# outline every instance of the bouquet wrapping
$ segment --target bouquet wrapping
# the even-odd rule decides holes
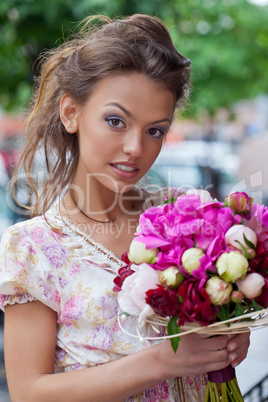
[[[147,209],[140,217],[138,228],[129,250],[124,256],[125,266],[119,270],[118,275],[114,280],[120,308],[119,323],[129,315],[137,317],[137,333],[131,335],[145,339],[158,339],[169,338],[175,352],[178,348],[180,337],[190,332],[205,333],[212,336],[234,332],[247,331],[251,328],[258,328],[268,324],[268,207],[253,203],[253,199],[243,192],[236,192],[228,195],[223,203],[213,199],[206,190],[191,190],[177,197],[166,200],[163,205]],[[243,401],[235,376],[234,369],[230,366],[218,372],[208,373],[207,401]],[[150,338],[145,331],[148,325],[157,333]]]

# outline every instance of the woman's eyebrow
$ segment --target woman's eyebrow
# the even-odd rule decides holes
[[[124,107],[118,103],[116,102],[111,102],[107,104],[105,104],[105,108],[107,106],[113,106],[117,107],[123,111],[128,117],[133,117],[132,113],[129,111]],[[152,124],[156,124],[167,121],[170,125],[171,124],[172,120],[168,118],[164,118],[159,120],[158,120],[151,123]]]
[[[128,117],[133,117],[131,113],[132,112],[130,112],[118,103],[116,102],[111,102],[105,105],[106,106],[113,106],[117,107],[123,111]]]

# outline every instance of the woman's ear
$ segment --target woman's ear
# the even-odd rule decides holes
[[[67,132],[72,133],[76,133],[78,129],[78,116],[77,105],[73,98],[68,94],[66,94],[61,98],[60,105],[60,117],[63,124]]]

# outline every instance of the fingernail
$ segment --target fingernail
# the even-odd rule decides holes
[[[228,346],[229,351],[233,351],[237,346],[238,345],[234,342],[231,342]]]
[[[235,362],[231,363],[231,365],[234,369],[238,364],[238,362]]]
[[[237,357],[237,353],[231,353],[229,357],[231,361],[234,361]]]

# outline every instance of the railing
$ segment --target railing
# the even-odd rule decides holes
[[[257,384],[250,390],[244,395],[244,402],[268,402],[268,375],[265,377]]]

